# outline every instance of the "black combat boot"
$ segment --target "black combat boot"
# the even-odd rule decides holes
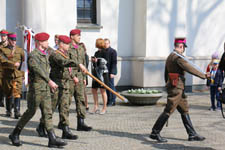
[[[6,98],[6,115],[7,117],[11,117],[12,113],[11,112],[12,108],[12,104],[13,98]]]
[[[164,138],[160,136],[160,132],[162,129],[167,120],[168,120],[169,116],[163,112],[159,117],[155,124],[154,125],[152,129],[152,132],[149,137],[152,139],[157,140],[159,142],[166,142],[168,141]]]
[[[59,127],[57,128],[62,130],[63,128],[63,124],[60,122],[59,122],[57,127]]]
[[[14,146],[21,146],[22,144],[19,138],[19,136],[21,132],[22,129],[17,126],[16,127],[13,131],[9,136],[9,138]]]
[[[42,123],[40,123],[36,129],[37,132],[40,137],[47,137],[47,134],[45,129],[45,125]]]
[[[183,114],[181,115],[183,123],[186,129],[187,133],[189,137],[188,140],[191,141],[201,141],[205,140],[205,137],[203,137],[197,134],[193,127],[192,122],[191,122],[189,114]]]
[[[73,134],[69,128],[69,127],[65,125],[65,126],[62,127],[63,132],[62,135],[62,139],[69,139],[74,140],[78,139],[78,136]]]
[[[0,107],[4,107],[4,97],[1,90],[0,92]]]
[[[21,117],[20,110],[20,98],[15,98],[14,101],[14,118],[17,119],[20,117]]]
[[[84,119],[80,117],[78,117],[77,120],[77,131],[91,131],[92,129],[93,128],[88,126],[84,123]]]
[[[47,131],[48,133],[49,142],[48,143],[48,147],[53,147],[57,148],[62,147],[68,144],[67,143],[67,142],[57,137],[56,136],[53,130]]]

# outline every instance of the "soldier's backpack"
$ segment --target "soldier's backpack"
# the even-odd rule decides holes
[[[221,103],[221,112],[224,119],[225,117],[223,111],[223,104],[225,104],[225,88],[221,90],[223,91],[220,92],[219,100]]]

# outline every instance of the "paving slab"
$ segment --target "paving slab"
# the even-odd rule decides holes
[[[207,92],[200,92],[196,93],[188,93],[188,99],[190,106],[190,115],[195,129],[198,133],[206,138],[206,140],[201,142],[191,142],[187,140],[188,137],[184,127],[179,113],[176,111],[170,116],[168,127],[164,127],[161,133],[162,136],[168,139],[168,143],[158,143],[150,139],[149,136],[151,129],[159,115],[163,111],[166,101],[166,94],[159,100],[157,105],[143,106],[134,106],[130,104],[127,104],[117,99],[117,105],[113,107],[109,107],[105,115],[87,113],[87,119],[84,121],[89,125],[93,127],[93,131],[89,132],[80,132],[76,131],[76,119],[75,106],[74,101],[71,106],[70,121],[70,126],[73,133],[78,135],[79,139],[74,141],[68,140],[68,145],[63,149],[86,150],[162,150],[224,150],[225,136],[225,119],[222,118],[220,111],[209,111],[210,104],[209,93]],[[48,149],[47,144],[49,139],[38,137],[35,129],[39,123],[39,119],[41,114],[39,109],[36,114],[26,126],[22,132],[20,138],[24,145],[16,149],[44,150]],[[5,117],[5,109],[0,107],[0,149],[5,150],[15,150],[15,146],[12,146],[8,136],[15,126],[17,122],[17,120],[13,118],[9,118]],[[56,135],[61,137],[62,131],[56,128],[59,119],[58,112],[55,112],[53,117]],[[91,112],[93,109],[93,100],[92,95],[88,95],[90,110]],[[23,99],[22,104],[21,112],[26,111],[26,101]],[[102,101],[100,98],[100,109],[102,106]]]

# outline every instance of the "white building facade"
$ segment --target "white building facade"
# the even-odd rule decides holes
[[[76,28],[81,29],[81,41],[85,43],[89,56],[93,56],[96,50],[94,41],[98,38],[109,38],[111,41],[111,46],[117,50],[118,56],[118,74],[115,80],[116,86],[158,87],[164,87],[164,71],[165,59],[173,49],[173,43],[174,37],[186,37],[188,47],[185,53],[196,64],[205,71],[206,67],[210,60],[211,54],[218,50],[222,56],[225,37],[225,30],[222,29],[225,25],[224,17],[225,11],[225,1],[219,0],[140,0],[95,0],[95,23],[79,23],[77,11],[78,9],[78,0],[0,0],[0,29],[4,28],[10,31],[17,32],[21,39],[17,42],[22,46],[22,36],[20,31],[15,29],[17,22],[32,28],[36,32],[46,32],[50,34],[50,45],[54,45],[54,34],[60,34],[69,35],[70,30]],[[191,87],[196,87],[205,85],[206,81],[187,75],[187,79],[186,84]]]

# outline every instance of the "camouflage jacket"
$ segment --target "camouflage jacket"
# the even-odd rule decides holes
[[[11,49],[7,46],[8,47],[1,48],[0,51],[1,60],[2,68],[2,74],[4,78],[15,78],[22,77],[24,73],[22,72],[24,71],[20,71],[22,66],[22,64],[24,60],[24,53],[23,49],[16,46],[17,47],[13,50]],[[13,65],[17,62],[20,63],[20,66],[17,68]]]
[[[57,50],[51,54],[49,58],[51,69],[50,77],[53,81],[57,83],[59,87],[64,88],[69,88],[69,83],[68,81],[72,79],[72,74],[74,74],[74,72],[72,68],[71,67],[77,68],[78,65],[76,60],[71,60],[68,52],[64,53],[62,51],[58,50]]]
[[[73,48],[75,47],[71,44],[73,43],[70,43],[70,47],[68,51],[70,55],[71,59],[77,61],[78,64],[84,64],[82,65],[86,66],[85,53],[84,48],[80,45],[79,44],[78,48]],[[77,67],[78,68],[73,68],[74,74],[72,76],[74,77],[75,76],[79,78],[79,80],[84,80],[86,79],[86,75]]]
[[[28,61],[29,77],[29,90],[33,90],[46,91],[46,90],[50,92],[50,88],[48,84],[48,83],[50,79],[50,67],[48,55],[47,55],[43,53],[39,50],[38,49],[34,49],[29,55],[28,57]]]

